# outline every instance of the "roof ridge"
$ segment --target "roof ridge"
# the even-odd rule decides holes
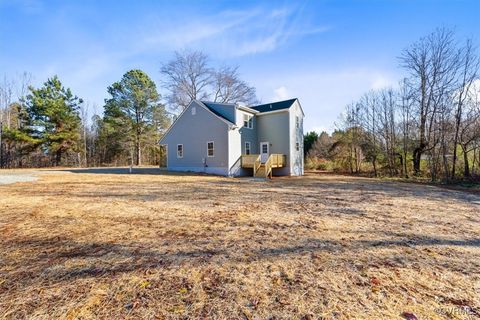
[[[267,105],[281,103],[297,100],[299,99],[297,98],[293,98],[289,99],[278,101],[266,103],[264,103],[257,105],[251,107],[251,108],[256,107]]]
[[[280,101],[262,104],[261,105],[253,106],[251,108],[260,112],[260,113],[265,112],[280,110],[287,109],[291,107],[292,106],[294,102],[298,100],[298,98],[294,98],[292,99],[291,99]]]

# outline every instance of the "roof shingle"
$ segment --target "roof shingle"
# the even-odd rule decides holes
[[[297,99],[295,97],[294,99],[290,99],[288,100],[271,103],[270,103],[249,107],[260,112],[267,112],[281,110],[290,108],[292,105]]]

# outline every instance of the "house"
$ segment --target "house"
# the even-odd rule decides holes
[[[289,100],[253,106],[247,106],[240,104],[210,102],[194,100],[188,106],[178,117],[159,142],[166,157],[166,169],[173,171],[190,171],[229,176],[253,176],[260,177],[293,175],[297,176],[304,174],[303,143],[303,123],[304,113],[298,99]]]

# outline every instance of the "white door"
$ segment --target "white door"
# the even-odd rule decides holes
[[[261,141],[260,146],[261,162],[264,163],[268,160],[269,154],[269,142],[262,142]]]

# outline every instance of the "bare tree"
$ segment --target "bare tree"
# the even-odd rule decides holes
[[[228,103],[244,102],[250,105],[255,104],[258,102],[256,95],[256,91],[254,87],[250,86],[244,81],[241,80],[238,71],[238,67],[223,66],[219,70],[214,72],[214,80],[213,85],[214,87],[213,102]]]
[[[192,100],[211,100],[222,103],[232,103],[243,102],[249,104],[254,104],[258,102],[255,92],[255,88],[249,85],[241,79],[238,71],[238,67],[224,66],[216,70],[209,66],[209,57],[200,51],[185,51],[181,53],[176,52],[174,59],[162,66],[161,73],[164,77],[162,84],[169,92],[166,97],[168,106],[174,111],[183,111]]]
[[[456,105],[455,118],[455,132],[453,146],[452,170],[451,177],[454,180],[456,172],[457,152],[457,147],[459,140],[459,135],[461,130],[464,113],[464,105],[466,101],[471,93],[471,89],[474,82],[478,76],[478,72],[480,64],[480,59],[475,54],[471,40],[467,40],[465,47],[461,49],[460,58],[460,79],[458,88],[454,98],[454,104]],[[469,172],[465,170],[464,174],[469,174]],[[468,168],[468,161],[467,166]]]
[[[363,147],[366,159],[371,162],[374,172],[375,178],[378,174],[377,165],[381,147],[380,146],[380,141],[378,137],[378,95],[376,91],[370,91],[361,97],[359,102],[357,105],[359,108],[359,121],[364,131],[362,147]]]
[[[407,158],[410,150],[411,133],[412,125],[411,115],[412,109],[412,95],[409,90],[409,86],[405,78],[400,85],[399,96],[399,100],[401,120],[400,128],[402,136],[402,166],[403,176],[407,178],[409,177],[408,162]]]
[[[5,74],[2,84],[0,86],[0,168],[4,167],[4,155],[3,134],[4,128],[9,129],[11,124],[11,117],[10,106],[14,101],[14,84],[13,80],[8,79]]]
[[[186,108],[191,101],[195,99],[208,99],[208,88],[213,82],[213,75],[212,70],[208,65],[208,57],[200,51],[185,51],[183,53],[175,52],[175,58],[161,67],[161,73],[165,78],[162,85],[170,92],[166,97],[168,103],[173,110],[180,111]]]
[[[469,178],[471,174],[469,162],[469,154],[473,152],[473,165],[475,162],[475,157],[476,153],[475,151],[478,147],[477,142],[480,142],[480,89],[475,86],[471,86],[468,95],[469,98],[463,102],[463,111],[465,115],[464,119],[460,122],[457,142],[460,146],[463,154],[464,168],[464,172],[463,174],[465,178]]]
[[[450,95],[455,84],[456,79],[455,75],[458,68],[458,52],[455,46],[454,39],[454,32],[441,27],[429,35],[421,39],[403,52],[400,58],[403,67],[409,71],[411,76],[409,82],[415,92],[414,96],[416,100],[418,128],[418,133],[417,142],[413,152],[413,161],[415,174],[420,174],[420,163],[422,155],[431,148],[433,148],[432,143],[435,137],[433,131],[438,109],[443,102],[445,95]]]
[[[89,115],[90,105],[88,102],[84,102],[80,105],[81,131],[82,144],[83,144],[82,148],[83,158],[81,162],[83,162],[83,167],[88,167],[88,151],[87,153],[88,145],[87,137],[88,131],[88,119]]]

